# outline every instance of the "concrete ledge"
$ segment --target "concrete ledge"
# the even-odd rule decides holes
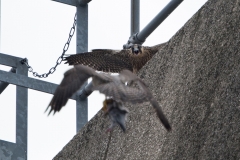
[[[69,160],[82,159],[86,160],[99,159],[152,159],[240,159],[240,129],[239,125],[240,121],[240,41],[240,0],[209,0],[176,34],[143,68],[138,75],[145,80],[163,108],[172,125],[173,130],[170,134],[163,128],[150,104],[146,103],[139,105],[127,106],[131,111],[127,127],[127,133],[124,135],[118,127],[111,133],[106,134],[105,130],[109,123],[108,119],[100,112],[72,139],[53,160]]]

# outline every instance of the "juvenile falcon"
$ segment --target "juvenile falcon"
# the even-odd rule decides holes
[[[127,69],[133,72],[133,73],[137,73],[153,56],[160,48],[164,46],[165,43],[157,45],[151,47],[143,46],[137,44],[133,44],[130,49],[115,50],[107,49],[95,49],[91,51],[93,52],[86,52],[84,53],[71,55],[67,57],[65,57],[64,61],[70,65],[76,65],[80,64],[89,66],[96,70],[106,72],[119,73],[122,69]]]
[[[119,75],[114,75],[103,73],[98,73],[93,69],[87,66],[80,65],[76,65],[71,69],[64,73],[64,77],[59,86],[58,86],[50,103],[46,110],[50,107],[49,115],[53,110],[55,114],[55,112],[60,111],[63,106],[65,106],[69,98],[86,82],[88,78],[92,77],[92,83],[91,87],[90,87],[92,91],[97,90],[101,93],[105,94],[107,96],[112,98],[116,101],[121,103],[128,102],[135,104],[136,103],[140,103],[144,102],[149,101],[155,109],[159,118],[167,130],[171,130],[171,127],[168,121],[157,102],[154,98],[144,82],[134,74],[128,70],[121,71]],[[134,83],[139,87],[137,88],[132,86],[126,85],[126,83],[130,84]]]

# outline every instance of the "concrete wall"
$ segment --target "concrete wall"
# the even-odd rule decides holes
[[[240,159],[240,67],[240,0],[209,0],[172,38],[139,73],[139,76],[147,82],[171,123],[173,129],[170,134],[163,128],[150,104],[146,103],[139,105],[127,105],[131,112],[127,126],[127,133],[124,134],[118,127],[111,133],[104,133],[109,124],[108,119],[104,117],[101,111],[72,139],[54,159],[57,160],[68,160],[82,159],[86,160],[101,159],[107,159],[111,160],[122,159],[187,159]]]

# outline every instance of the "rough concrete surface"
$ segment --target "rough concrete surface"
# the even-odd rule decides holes
[[[149,85],[155,96],[162,107],[172,126],[172,132],[168,133],[163,127],[149,103],[137,105],[126,105],[130,110],[130,115],[127,124],[127,132],[124,134],[118,127],[111,133],[104,133],[109,124],[109,119],[104,117],[101,111],[55,156],[54,160],[73,160],[82,159],[86,160],[101,159],[115,160],[126,159],[144,160],[149,159],[153,160],[158,159],[164,160],[175,159],[185,159],[189,160],[194,159],[222,159],[226,160],[235,159],[240,159],[240,47],[240,0],[209,0],[169,41],[143,68],[139,74]]]

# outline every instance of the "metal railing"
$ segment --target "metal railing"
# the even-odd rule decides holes
[[[143,30],[138,33],[139,27],[139,9],[140,5],[139,4],[139,0],[132,0],[131,3],[131,9],[134,11],[131,11],[131,34],[134,34],[132,35],[131,35],[127,43],[123,45],[123,48],[126,49],[131,48],[129,47],[133,44],[137,44],[142,45],[145,41],[148,36],[168,17],[177,7],[183,0],[173,0],[168,3],[164,8],[163,10],[159,12],[157,16],[151,21],[150,22]],[[90,87],[88,85],[92,85],[90,82],[85,88],[79,92],[80,95],[82,99],[86,99],[92,92],[92,91],[88,89]],[[132,6],[135,5],[137,6]]]
[[[11,159],[27,159],[27,121],[28,103],[27,105],[28,97],[28,88],[47,93],[53,94],[58,85],[51,83],[36,79],[28,77],[28,70],[27,66],[21,63],[22,58],[12,56],[0,53],[0,64],[12,67],[11,71],[8,72],[0,70],[0,93],[2,93],[9,83],[17,86],[16,99],[16,143],[7,142],[0,139],[0,145],[2,150],[4,150],[8,153],[12,153]],[[162,23],[168,16],[183,0],[173,0],[151,21],[143,30],[139,32],[139,24],[140,0],[131,0],[131,36],[128,41],[123,47],[128,49],[131,44],[137,44],[141,45],[150,34],[156,29],[158,25]],[[88,51],[88,3],[92,0],[52,0],[58,2],[78,7],[77,8],[77,44],[76,49],[77,53],[80,53]],[[75,94],[70,98],[76,101],[77,113],[77,123],[76,127],[78,132],[88,121],[88,104],[87,97],[92,93],[90,89],[92,84],[91,82],[83,87]]]

